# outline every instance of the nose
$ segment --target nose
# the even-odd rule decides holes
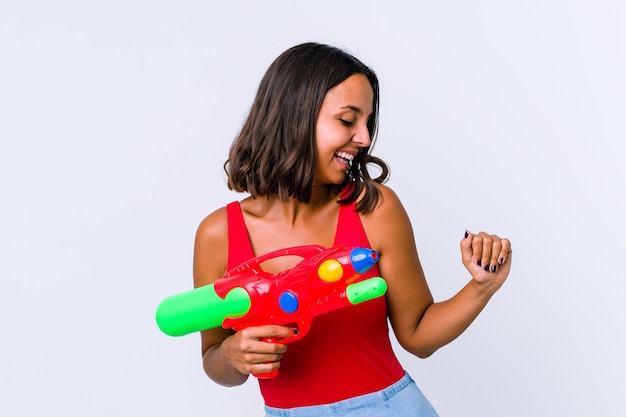
[[[368,129],[366,125],[362,126],[360,126],[353,136],[352,140],[356,143],[361,147],[365,148],[370,146],[371,142],[370,134]]]

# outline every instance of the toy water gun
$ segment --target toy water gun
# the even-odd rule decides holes
[[[271,324],[287,326],[297,330],[294,335],[283,339],[267,339],[271,343],[286,343],[300,339],[308,333],[313,317],[346,306],[355,305],[384,295],[387,289],[386,281],[379,277],[360,279],[378,260],[377,252],[368,248],[337,246],[328,249],[317,245],[308,245],[278,250],[252,259],[232,269],[222,278],[209,285],[171,296],[163,300],[157,308],[156,321],[162,331],[171,336],[180,336],[195,332],[218,327],[231,328],[237,331],[247,327]],[[264,261],[283,256],[298,256],[304,258],[295,267],[274,274],[263,271],[260,266]],[[255,376],[259,377],[273,377],[275,373]]]

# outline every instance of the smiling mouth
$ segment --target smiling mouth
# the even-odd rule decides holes
[[[346,152],[337,152],[339,153],[335,153],[335,157],[336,157],[347,165],[350,165],[354,158],[354,155]]]

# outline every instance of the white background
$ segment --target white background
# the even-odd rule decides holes
[[[320,41],[346,48],[376,70],[381,80],[381,129],[375,152],[392,166],[390,185],[402,198],[411,217],[420,254],[433,293],[439,301],[453,295],[469,279],[460,262],[458,244],[465,229],[490,231],[511,238],[515,252],[513,271],[506,284],[466,334],[425,361],[397,351],[403,363],[443,417],[562,416],[619,415],[626,389],[624,280],[626,92],[626,3],[618,0],[581,0],[379,2],[375,1],[240,1],[221,4],[205,1],[0,2],[0,416],[260,416],[262,403],[254,380],[238,388],[220,388],[203,375],[198,334],[174,339],[159,333],[153,313],[161,298],[190,288],[193,237],[198,223],[211,211],[243,195],[227,192],[222,167],[230,144],[248,110],[260,78],[273,59],[285,49],[303,41]]]

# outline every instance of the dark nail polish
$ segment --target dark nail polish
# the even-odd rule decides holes
[[[504,263],[504,259],[503,258],[499,258],[498,262],[500,263],[498,264],[503,264]]]
[[[468,233],[466,230],[464,236],[466,238],[468,237]]]
[[[490,265],[488,264],[486,264],[484,268],[485,271],[489,271]]]
[[[481,266],[482,262],[480,258],[477,262],[477,265],[480,266]]]
[[[496,265],[493,265],[491,268],[491,272],[494,273],[495,273],[497,269]]]

